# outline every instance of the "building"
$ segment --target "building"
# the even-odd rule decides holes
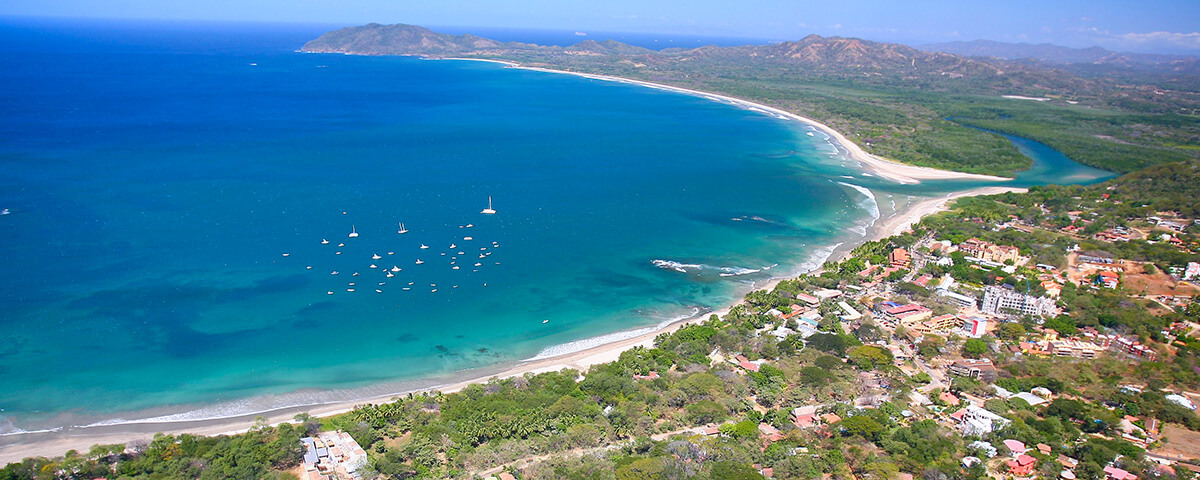
[[[1200,263],[1196,262],[1189,262],[1187,265],[1182,278],[1185,280],[1189,280],[1200,279]]]
[[[862,314],[853,308],[845,301],[841,301],[837,303],[839,307],[843,312],[845,314],[840,317],[842,320],[849,321],[857,320],[862,318]]]
[[[1093,359],[1098,357],[1104,349],[1096,344],[1090,342],[1075,340],[1054,340],[1047,343],[1047,353],[1057,356],[1064,357],[1071,357],[1089,359]]]
[[[952,313],[930,318],[921,322],[906,321],[902,323],[906,328],[910,328],[924,334],[939,332],[946,332],[958,329],[962,326],[962,319]]]
[[[980,310],[986,313],[998,315],[1003,314],[1015,314],[1041,316],[1050,315],[1056,315],[1058,311],[1053,300],[1045,297],[1036,297],[1016,292],[1011,289],[997,286],[989,286],[984,288],[984,295]]]
[[[316,437],[303,437],[301,441],[305,449],[301,467],[303,471],[302,478],[306,480],[322,480],[330,478],[361,478],[359,471],[367,462],[368,458],[366,453],[348,433],[339,431],[320,432]]]
[[[1019,249],[1011,246],[1002,246],[981,240],[977,238],[972,238],[960,244],[958,248],[967,255],[989,261],[1000,263],[1004,263],[1007,261],[1017,262],[1019,257]]]
[[[1042,288],[1046,291],[1047,296],[1051,298],[1060,298],[1063,286],[1053,281],[1046,280],[1041,283]]]
[[[802,293],[796,294],[796,299],[805,303],[812,306],[818,305],[821,301],[816,297]]]
[[[957,422],[958,426],[964,435],[971,435],[980,436],[1002,428],[1007,425],[1010,421],[994,413],[970,403],[964,408],[953,413],[949,416]]]
[[[1100,271],[1098,275],[1097,282],[1107,288],[1114,289],[1119,285],[1120,279],[1119,275],[1116,273],[1108,271]]]
[[[988,382],[994,381],[998,376],[998,370],[994,365],[991,360],[986,359],[965,359],[959,360],[951,364],[948,368],[948,372],[953,375],[975,378]]]
[[[896,248],[889,254],[889,261],[892,266],[896,268],[907,268],[911,263],[911,256],[904,248]]]
[[[1037,462],[1035,458],[1021,453],[1015,460],[1008,460],[1005,462],[1009,470],[1009,474],[1017,476],[1026,476],[1030,475],[1034,472]]]
[[[980,317],[976,316],[963,319],[962,329],[966,331],[969,336],[975,338],[979,338],[987,333],[988,323],[988,319],[985,317]]]
[[[971,296],[960,294],[947,289],[938,288],[938,294],[946,298],[960,308],[974,308],[976,305],[976,298]]]
[[[910,304],[889,308],[883,312],[886,318],[894,324],[908,324],[922,321],[928,319],[932,316],[932,310],[918,304]]]

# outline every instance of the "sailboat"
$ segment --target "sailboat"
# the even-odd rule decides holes
[[[349,234],[348,235],[349,238],[355,238],[359,236],[359,234],[357,233],[354,225],[352,225],[352,232]]]
[[[399,229],[397,233],[402,234],[407,234],[409,230],[405,227],[404,223],[400,222],[399,225]]]
[[[492,202],[492,198],[493,197],[489,196],[489,204],[487,208],[481,211],[482,214],[486,214],[490,215],[498,213],[493,209]]]

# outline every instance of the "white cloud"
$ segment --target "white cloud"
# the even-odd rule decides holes
[[[839,23],[835,24],[833,24],[829,26],[829,28],[834,29],[838,29],[842,28],[843,25]]]
[[[1140,45],[1160,45],[1179,48],[1192,49],[1200,50],[1200,32],[1193,32],[1189,33],[1157,31],[1158,32],[1140,33],[1127,33],[1114,35],[1116,38],[1122,41]]]

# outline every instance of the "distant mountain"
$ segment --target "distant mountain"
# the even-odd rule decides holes
[[[1096,46],[1085,48],[1073,48],[1049,44],[1009,43],[986,40],[965,41],[921,45],[920,49],[930,52],[942,52],[974,57],[988,57],[1015,61],[1026,64],[1045,64],[1061,67],[1079,73],[1107,74],[1116,71],[1137,71],[1194,75],[1200,73],[1200,59],[1192,56],[1148,54],[1112,51]]]
[[[948,53],[924,51],[904,45],[849,38],[810,35],[800,40],[768,45],[724,47],[708,46],[690,49],[675,48],[657,51],[609,40],[603,41],[588,40],[566,47],[497,41],[472,35],[448,35],[417,26],[368,24],[329,32],[303,46],[302,51],[372,55],[420,55],[432,57],[463,56],[515,60],[530,64],[551,64],[566,68],[585,64],[615,67],[662,67],[704,75],[732,74],[746,67],[779,71],[803,77],[839,77],[884,84],[923,85],[927,88],[962,88],[1037,93],[1051,89],[1058,91],[1074,91],[1081,88],[1080,79],[1051,68],[1041,68],[995,59],[974,58]]]

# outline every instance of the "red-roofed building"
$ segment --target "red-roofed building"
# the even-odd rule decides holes
[[[1136,480],[1138,477],[1123,469],[1112,466],[1104,467],[1104,471],[1107,480]]]
[[[912,282],[922,287],[926,287],[933,278],[928,275],[922,275]]]
[[[660,378],[659,374],[654,371],[650,371],[648,375],[640,375],[636,374],[632,376],[636,380],[652,380]]]
[[[758,428],[761,437],[765,442],[767,444],[781,440],[785,437],[780,431],[770,424],[764,423],[759,423]]]
[[[896,248],[889,254],[889,261],[892,266],[898,268],[907,268],[911,262],[911,256],[904,248]]]
[[[497,477],[501,480],[516,480],[514,476],[511,473],[507,472],[500,472]]]
[[[814,296],[802,293],[796,294],[796,299],[804,302],[810,305],[816,305],[820,303],[820,299]]]
[[[1116,273],[1108,271],[1100,271],[1097,281],[1104,286],[1108,288],[1115,289],[1119,285],[1120,279],[1119,275]]]
[[[898,324],[902,322],[917,322],[928,319],[932,316],[932,310],[918,304],[910,304],[891,308],[884,311],[885,316],[890,320]]]
[[[1005,462],[1009,469],[1010,474],[1019,476],[1023,476],[1032,474],[1036,466],[1036,459],[1028,455],[1021,454],[1014,460],[1008,460]]]
[[[747,358],[742,355],[738,355],[734,358],[738,361],[738,366],[748,371],[758,372],[760,368],[759,365],[749,361]]]
[[[1007,439],[1002,442],[1009,451],[1013,453],[1011,454],[1015,457],[1019,456],[1025,453],[1028,449],[1023,442],[1013,439]]]

